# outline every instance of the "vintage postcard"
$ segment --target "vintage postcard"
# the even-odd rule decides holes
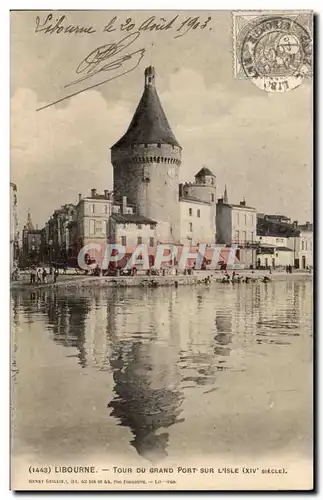
[[[10,184],[11,236],[11,490],[23,490],[143,490],[311,490],[313,486],[313,101],[313,12],[304,10],[260,11],[11,11],[11,180]]]

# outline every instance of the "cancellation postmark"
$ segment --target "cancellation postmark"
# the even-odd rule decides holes
[[[285,92],[296,88],[307,78],[312,76],[313,62],[313,16],[312,12],[303,11],[263,12],[248,11],[244,12],[233,12],[233,42],[234,76],[239,79],[248,79],[262,90],[269,92]]]

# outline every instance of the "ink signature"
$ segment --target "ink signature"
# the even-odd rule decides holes
[[[82,76],[63,86],[63,88],[68,88],[93,78],[100,73],[105,74],[110,72],[111,76],[104,80],[77,91],[51,103],[37,109],[39,111],[70,98],[85,91],[99,86],[122,76],[136,69],[139,65],[145,53],[145,48],[139,49],[133,52],[122,55],[116,59],[112,59],[134,43],[140,35],[139,31],[128,35],[119,42],[103,45],[95,49],[83,59],[77,67],[75,73]]]

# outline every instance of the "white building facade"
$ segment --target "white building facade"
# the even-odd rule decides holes
[[[308,267],[313,267],[313,254],[314,250],[313,229],[313,223],[308,222],[303,225],[298,225],[297,228],[300,232],[299,237],[295,239],[295,267],[301,269],[305,269]]]
[[[195,246],[199,244],[211,244],[215,243],[216,229],[216,177],[208,167],[202,167],[200,171],[195,176],[195,181],[179,185],[180,224],[180,229],[179,240],[181,244]]]
[[[256,242],[256,228],[257,222],[256,209],[246,205],[245,201],[240,202],[240,204],[232,204],[226,203],[224,199],[222,198],[218,200],[216,207],[216,241],[220,244],[230,245],[235,244],[245,246],[245,245]]]

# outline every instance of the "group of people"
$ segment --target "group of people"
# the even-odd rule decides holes
[[[221,278],[219,278],[215,281],[222,283],[247,283],[259,281],[265,283],[271,282],[273,280],[267,276],[262,277],[257,279],[254,275],[253,277],[240,275],[234,271],[233,270],[232,276],[227,272],[225,272],[224,276]],[[254,271],[252,271],[252,274],[254,274]]]
[[[47,279],[48,273],[45,267],[41,268],[40,267],[38,268],[34,265],[32,265],[30,269],[30,285],[48,284],[47,283]],[[59,272],[58,268],[55,268],[53,275],[54,275],[54,279],[53,282],[56,283]]]
[[[286,272],[290,274],[292,274],[293,270],[292,266],[291,265],[287,265],[286,268]]]

